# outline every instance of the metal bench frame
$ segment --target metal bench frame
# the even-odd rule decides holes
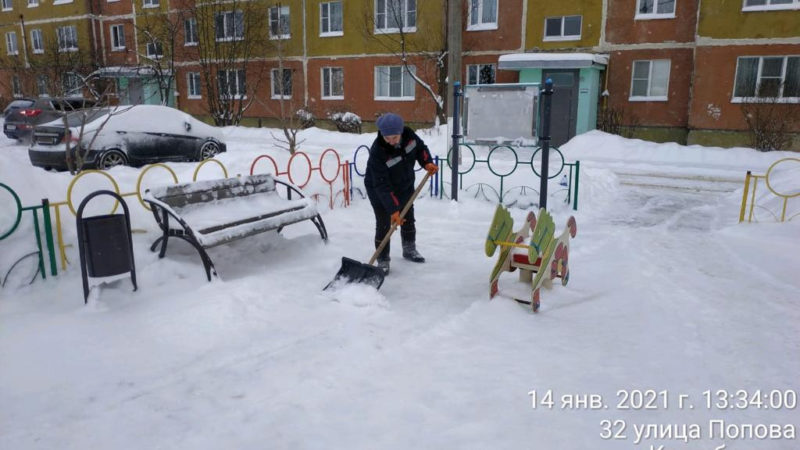
[[[213,245],[203,245],[197,237],[196,233],[183,217],[168,204],[156,197],[151,196],[149,190],[142,199],[150,205],[154,217],[159,227],[162,231],[162,235],[154,241],[149,250],[155,251],[160,243],[159,258],[163,258],[166,254],[167,244],[170,237],[181,239],[187,242],[197,250],[202,261],[208,280],[211,281],[213,275],[218,277],[213,262],[205,249],[220,245],[253,235],[272,230],[279,232],[287,225],[309,219],[316,227],[323,241],[327,242],[328,236],[324,223],[319,213],[307,219],[288,220],[273,228],[256,229],[251,232],[215,242]],[[288,183],[272,178],[275,184],[271,190],[257,190],[237,195],[231,195],[224,197],[202,195],[203,192],[224,192],[225,189],[210,189],[206,191],[194,191],[190,194],[185,195],[188,204],[198,205],[215,200],[220,200],[258,195],[277,195],[277,185],[285,186],[287,199],[291,201],[294,193],[301,198],[305,198],[302,192],[296,187]],[[209,232],[217,231],[248,223],[252,223],[279,216],[302,208],[292,207],[287,209],[258,214],[245,219],[227,223],[223,223],[200,230]],[[171,217],[181,228],[172,227]],[[262,175],[243,177],[244,179],[264,176]],[[192,182],[185,185],[190,186]]]

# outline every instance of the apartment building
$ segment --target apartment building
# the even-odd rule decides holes
[[[198,116],[241,114],[243,123],[270,121],[303,108],[321,120],[336,112],[353,112],[368,123],[387,110],[401,113],[409,122],[430,123],[443,116],[441,99],[446,93],[447,0],[137,0],[1,0],[0,31],[5,35],[6,52],[0,51],[0,96],[51,95],[60,88],[73,91],[88,74],[105,81],[111,97],[121,103],[167,103]],[[747,145],[749,132],[743,109],[754,98],[772,98],[789,114],[800,107],[800,53],[799,0],[743,0],[734,4],[723,0],[564,0],[558,3],[529,0],[464,0],[461,82],[471,84],[555,81],[553,141],[557,144],[595,127],[598,115],[613,111],[635,136],[653,140],[720,145]],[[235,108],[219,110],[219,103],[234,104]],[[790,130],[800,134],[800,123],[793,123]]]

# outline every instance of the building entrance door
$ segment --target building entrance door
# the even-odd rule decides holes
[[[551,119],[551,145],[557,147],[565,143],[576,135],[576,128],[578,105],[579,70],[551,70],[542,70],[542,86],[547,78],[552,78],[554,91],[552,96]]]

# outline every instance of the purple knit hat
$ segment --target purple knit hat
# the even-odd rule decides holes
[[[403,119],[399,115],[392,113],[386,113],[379,117],[376,124],[380,132],[383,136],[401,135],[403,131],[404,125]]]

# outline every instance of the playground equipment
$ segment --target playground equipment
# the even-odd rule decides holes
[[[538,312],[540,305],[540,287],[551,289],[553,278],[561,278],[562,285],[566,285],[569,279],[569,239],[576,237],[577,227],[574,217],[570,216],[563,232],[555,237],[555,224],[549,212],[543,208],[539,210],[539,220],[532,211],[528,213],[523,226],[519,231],[513,231],[513,220],[508,210],[502,205],[498,205],[485,242],[485,254],[491,258],[500,247],[499,257],[490,275],[490,298],[494,298],[500,291],[499,280],[502,272],[520,270],[519,281],[530,285],[530,296],[526,299],[511,297],[518,302],[531,305],[532,312]]]
[[[800,212],[787,211],[790,199],[800,197],[800,178],[797,174],[800,168],[797,164],[800,163],[800,158],[783,158],[773,163],[764,175],[754,175],[751,171],[747,171],[744,186],[739,218],[740,223],[744,221],[746,216],[747,222],[757,221],[755,214],[756,209],[767,212],[778,222],[789,221],[798,216]],[[759,182],[763,178],[767,188],[774,197],[768,196],[759,199],[756,195]],[[769,200],[774,200],[777,196],[780,200],[777,206],[780,210],[780,214],[776,214],[770,207]],[[797,166],[793,168],[787,168],[792,161]],[[792,205],[797,208],[797,201]],[[779,165],[783,171],[778,170]]]

